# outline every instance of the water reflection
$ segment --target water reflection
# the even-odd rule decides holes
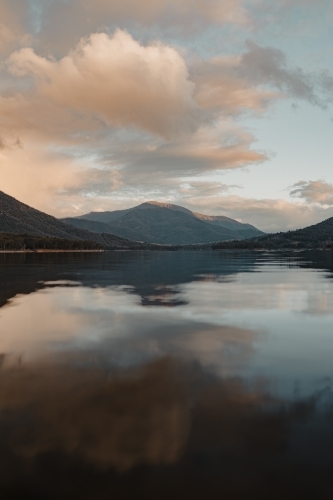
[[[251,390],[239,379],[221,379],[204,370],[200,365],[166,358],[133,370],[115,370],[97,357],[70,357],[27,366],[5,362],[0,373],[0,498],[108,498],[110,494],[116,498],[231,498],[296,498],[311,494],[317,498],[329,498],[332,493],[331,466],[333,455],[333,393],[328,389],[303,400],[289,402],[272,397],[261,380]]]
[[[194,359],[222,375],[263,376],[274,384],[278,395],[292,394],[295,379],[300,379],[302,394],[310,394],[317,379],[333,375],[330,353],[333,348],[333,295],[330,278],[331,252],[278,254],[254,252],[115,252],[102,254],[44,254],[0,255],[1,299],[7,306],[0,308],[0,352],[23,356],[27,359],[35,359],[46,352],[81,351],[104,351],[119,366],[137,365],[167,355],[181,355],[183,359]]]
[[[116,498],[271,498],[332,498],[333,421],[332,388],[333,317],[332,252],[277,254],[269,253],[195,252],[145,253],[117,252],[101,254],[0,255],[0,498],[54,499],[63,498],[97,499]]]
[[[223,324],[223,320],[214,325],[204,313],[205,304],[202,305],[202,319],[190,316],[191,308],[167,310],[163,308],[143,308],[133,294],[129,294],[127,287],[117,287],[106,290],[98,288],[60,286],[49,288],[27,296],[19,296],[12,302],[12,306],[4,308],[0,317],[2,334],[0,338],[0,352],[23,356],[26,361],[36,359],[47,352],[80,351],[103,353],[116,365],[121,366],[134,365],[167,355],[178,355],[185,359],[195,359],[223,374],[242,365],[253,352],[253,342],[258,335],[258,331]]]
[[[171,306],[184,305],[184,298],[179,296],[179,285],[189,284],[194,282],[211,283],[226,283],[233,280],[241,273],[244,279],[250,274],[252,279],[254,272],[261,274],[264,281],[258,282],[259,286],[267,281],[267,273],[300,269],[329,271],[326,275],[329,279],[332,275],[333,265],[332,252],[296,252],[288,254],[251,252],[215,252],[203,251],[201,252],[110,252],[94,254],[90,253],[64,254],[60,253],[44,254],[0,254],[0,308],[18,294],[28,294],[49,286],[67,286],[79,283],[84,286],[106,288],[114,286],[127,287],[127,291],[140,297],[142,305]],[[293,285],[298,274],[284,274],[280,281],[285,289],[287,284]],[[301,289],[303,274],[298,275],[299,285]],[[276,275],[275,284],[279,282]],[[263,266],[266,271],[262,275]]]
[[[230,254],[221,255],[217,252],[111,252],[113,253],[43,254],[0,254],[0,306],[4,305],[11,298],[19,294],[31,293],[44,287],[44,282],[71,281],[78,282],[87,287],[94,287],[127,286],[129,291],[139,296],[143,305],[179,305],[177,285],[197,281],[227,279],[240,271],[245,272],[253,271],[260,256],[252,253],[241,256]]]

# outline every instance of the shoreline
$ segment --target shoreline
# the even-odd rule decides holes
[[[202,248],[197,248],[193,247],[181,248],[159,248],[161,249],[150,248],[145,249],[139,248],[125,248],[127,249],[119,248],[112,249],[80,250],[64,250],[48,249],[26,250],[0,250],[0,254],[24,254],[57,253],[94,253],[117,252],[159,252],[164,251],[168,252],[173,251],[210,251],[217,252],[215,251],[250,252],[287,252],[318,251],[332,251],[332,248],[324,248],[320,247],[314,248],[280,248],[275,249],[261,248],[208,248],[210,247]]]
[[[14,254],[21,253],[19,254],[32,253],[100,253],[105,251],[104,249],[88,250],[65,250],[43,249],[38,249],[36,250],[0,250],[0,254]]]

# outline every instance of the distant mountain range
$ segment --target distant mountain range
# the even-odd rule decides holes
[[[250,224],[244,224],[224,216],[209,216],[194,212],[180,206],[151,201],[144,203],[129,209],[104,212],[91,212],[82,216],[62,219],[65,222],[78,228],[98,233],[109,233],[133,240],[157,244],[186,245],[208,243],[220,241],[250,238],[265,234]]]
[[[32,248],[48,248],[44,245],[52,244],[54,249],[62,245],[58,240],[62,239],[66,248],[71,248],[70,241],[79,241],[82,249],[96,248],[113,249],[158,249],[171,248],[166,245],[175,245],[170,249],[176,249],[179,244],[188,245],[197,244],[199,249],[279,249],[326,248],[333,249],[333,217],[314,225],[299,230],[270,234],[265,234],[249,224],[243,224],[223,216],[208,216],[192,212],[182,207],[154,202],[149,202],[127,210],[108,212],[93,212],[84,216],[59,220],[33,208],[0,191],[0,242],[10,246],[10,235],[13,235],[13,242],[21,240],[18,236],[29,235],[37,241],[42,237],[42,247],[35,247],[32,240]],[[116,234],[110,234],[111,228]],[[120,231],[126,237],[119,236]],[[30,239],[22,238],[25,242]],[[97,245],[90,245],[89,242]]]

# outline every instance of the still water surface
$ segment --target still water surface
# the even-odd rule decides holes
[[[333,392],[333,257],[331,252],[278,253],[204,252],[121,252],[97,254],[0,254],[0,471],[0,498],[109,498],[111,493],[117,498],[247,498],[303,498],[307,495],[318,498],[333,498]]]

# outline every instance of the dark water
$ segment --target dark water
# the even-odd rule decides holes
[[[237,498],[333,498],[333,257],[331,252],[287,253],[208,252],[122,252],[95,254],[1,254],[0,262],[0,498],[48,499]]]

